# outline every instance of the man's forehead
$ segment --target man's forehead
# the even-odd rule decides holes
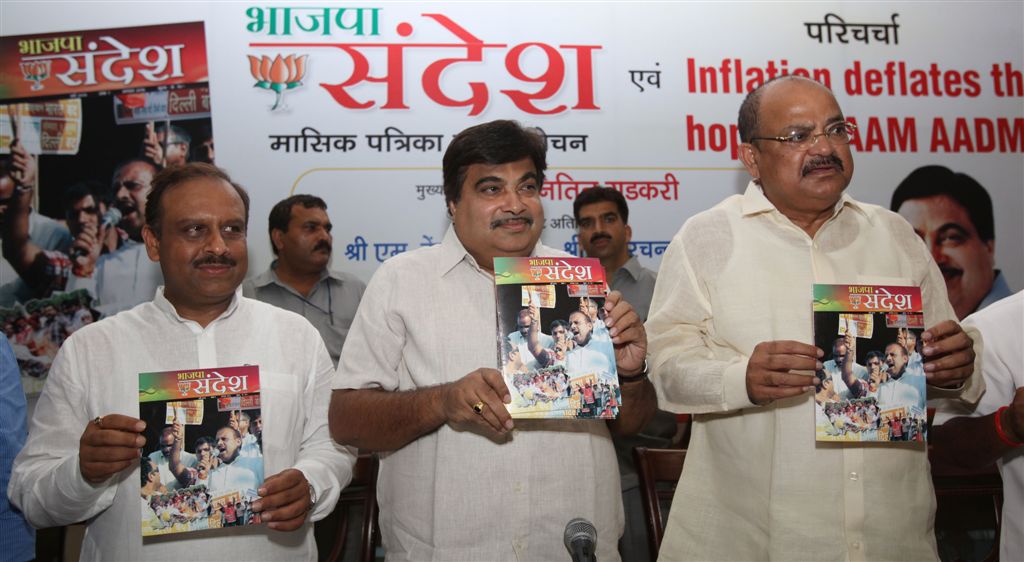
[[[815,115],[823,105],[828,109],[826,119],[842,119],[842,112],[833,94],[821,84],[809,80],[797,79],[789,79],[769,84],[763,93],[759,107],[759,121],[766,125],[782,126],[804,124],[790,121],[798,121],[820,119],[822,115]]]
[[[619,215],[618,207],[614,202],[608,201],[599,201],[587,204],[581,206],[580,213],[581,216],[588,215],[605,215],[610,214]]]

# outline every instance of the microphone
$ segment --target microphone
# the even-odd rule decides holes
[[[123,216],[122,211],[115,206],[111,206],[104,214],[101,219],[100,228],[108,228],[119,223]],[[70,250],[70,255],[71,259],[85,256],[88,252],[82,248],[77,247]]]
[[[597,531],[593,524],[589,521],[583,518],[574,518],[568,522],[564,534],[564,543],[572,558],[573,562],[596,562],[596,549]]]

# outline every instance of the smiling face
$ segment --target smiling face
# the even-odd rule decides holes
[[[246,214],[243,201],[234,188],[224,180],[210,177],[201,177],[170,187],[163,195],[159,237],[148,224],[143,232],[150,260],[159,261],[165,282],[164,295],[176,308],[181,316],[198,321],[200,318],[215,317],[226,309],[247,271]]]
[[[994,240],[982,240],[966,209],[946,194],[929,197],[907,200],[898,208],[898,213],[905,218],[928,246],[945,280],[949,299],[958,318],[962,319],[975,310],[991,289],[995,279],[994,262]]]
[[[752,177],[759,180],[765,195],[779,211],[796,222],[829,213],[842,196],[852,177],[854,166],[849,144],[833,144],[826,136],[820,136],[811,147],[800,149],[772,140],[756,140],[742,145],[741,158]],[[844,116],[831,92],[819,84],[803,79],[786,79],[767,85],[761,96],[756,137],[788,136],[794,133],[820,134],[832,125],[844,121]]]
[[[459,202],[449,202],[449,210],[459,240],[481,268],[493,272],[493,257],[514,256],[524,257],[530,254],[539,239],[544,223],[544,214],[539,195],[540,181],[537,171],[529,157],[518,161],[496,165],[484,164],[473,164],[467,167]]]

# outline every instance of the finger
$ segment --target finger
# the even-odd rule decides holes
[[[939,387],[946,387],[957,386],[964,382],[973,372],[973,366],[950,369],[935,372],[926,372],[925,376],[929,384]]]
[[[813,389],[793,387],[763,387],[762,390],[763,394],[771,400],[776,400],[799,396]]]
[[[646,333],[642,323],[639,318],[632,310],[627,317],[624,325],[621,321],[615,328],[610,329],[609,332],[613,344],[617,346],[624,346],[636,342],[642,342],[646,349]]]
[[[133,463],[134,459],[130,460],[117,462],[82,462],[80,468],[82,475],[88,480],[94,482],[99,482],[105,480],[118,473],[130,467]]]
[[[486,368],[479,371],[483,379],[494,393],[500,398],[503,403],[511,403],[511,397],[507,386],[499,370]]]
[[[102,417],[102,429],[112,429],[135,432],[140,432],[145,431],[146,423],[138,418],[117,414],[109,414]]]
[[[937,339],[928,341],[922,350],[926,357],[933,357],[972,349],[973,341],[966,333],[961,330]]]
[[[476,395],[478,401],[484,404],[482,411],[478,415],[474,410],[473,414],[488,424],[497,432],[502,433],[513,428],[513,423],[511,417],[506,408],[502,399],[494,392],[492,388],[488,387],[478,391]],[[501,392],[507,392],[506,389]]]
[[[824,357],[824,352],[813,345],[791,340],[776,340],[762,343],[758,347],[764,344],[766,353],[780,355],[800,355],[808,357]]]
[[[768,387],[795,387],[804,388],[809,386],[813,386],[815,377],[812,375],[805,375],[789,373],[771,372],[767,372],[761,379],[761,385]]]
[[[961,326],[954,320],[946,320],[930,328],[922,333],[922,338],[925,342],[929,342],[934,339],[942,339],[962,330]]]
[[[259,496],[268,496],[297,486],[301,486],[305,485],[305,478],[299,469],[286,469],[285,470],[265,478],[263,484],[258,490]]]
[[[291,531],[299,528],[305,521],[308,514],[307,511],[303,511],[299,516],[290,519],[282,520],[278,520],[282,514],[276,513],[263,515],[265,522],[267,516],[271,515],[274,520],[266,523],[268,528],[279,531]]]
[[[477,422],[500,434],[504,433],[512,427],[506,428],[503,420],[499,419],[497,412],[506,410],[503,404],[496,406],[501,410],[497,410],[484,400],[484,405],[480,413],[473,412]]]
[[[606,313],[610,313],[618,303],[622,300],[622,296],[621,292],[612,290],[614,291],[609,292],[605,299],[604,306]]]
[[[926,373],[935,373],[947,370],[968,367],[973,367],[975,356],[972,347],[965,350],[947,354],[942,356],[928,359],[924,364],[924,369]]]
[[[80,450],[80,461],[90,463],[115,463],[130,462],[140,457],[141,451],[139,448],[133,448],[113,446],[100,447],[88,445],[84,445]]]
[[[141,448],[145,443],[145,438],[139,433],[118,430],[102,429],[98,429],[84,434],[84,444],[94,447],[112,447]]]
[[[304,511],[309,502],[309,490],[308,485],[305,480],[300,478],[298,484],[263,496],[253,504],[254,511],[262,511],[271,512],[278,509],[283,509],[298,503],[298,510],[289,513],[286,518],[290,518],[296,516],[300,511]]]
[[[782,372],[793,370],[804,370],[811,371],[820,369],[824,366],[817,358],[800,355],[769,355],[759,361],[755,362],[755,366],[761,367],[766,370]]]

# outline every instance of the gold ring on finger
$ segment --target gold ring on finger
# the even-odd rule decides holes
[[[92,420],[95,425],[101,429],[103,428],[102,425],[103,416],[98,416],[93,420]]]
[[[481,401],[478,402],[472,405],[472,408],[474,412],[478,415],[482,415],[482,414],[484,407],[484,403]]]

